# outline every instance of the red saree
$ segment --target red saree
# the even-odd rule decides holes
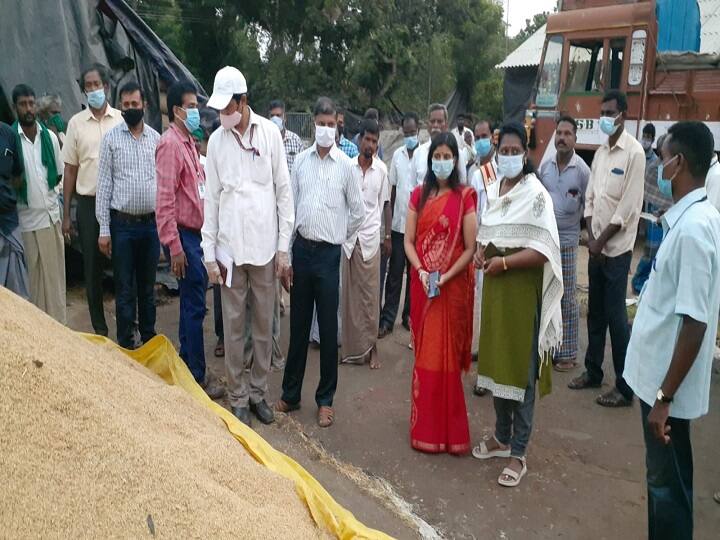
[[[467,453],[470,449],[469,429],[461,376],[470,367],[474,293],[474,276],[472,264],[442,287],[440,296],[428,300],[417,271],[411,271],[411,327],[415,357],[412,385],[412,402],[410,435],[412,447],[422,452],[461,454]],[[464,251],[462,224],[464,214],[476,212],[477,196],[474,189],[464,187],[427,201],[418,215],[415,247],[423,268],[428,271],[440,270],[441,274],[447,271]],[[415,210],[419,206],[422,190],[421,185],[411,194],[410,207]]]

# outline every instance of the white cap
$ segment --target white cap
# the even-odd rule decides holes
[[[229,103],[234,94],[242,94],[247,93],[247,83],[242,73],[236,68],[229,66],[225,66],[217,72],[214,81],[213,90],[212,94],[207,103],[208,106],[217,110],[223,110]]]

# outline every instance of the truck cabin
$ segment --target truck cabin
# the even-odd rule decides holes
[[[537,164],[554,151],[553,138],[556,117],[565,113],[573,116],[578,122],[577,151],[589,164],[597,147],[606,140],[599,128],[598,123],[602,95],[609,89],[618,88],[628,95],[626,130],[638,138],[644,124],[654,122],[661,135],[675,120],[694,119],[708,122],[716,137],[716,144],[720,144],[720,112],[716,97],[720,91],[720,57],[716,54],[700,54],[700,15],[695,0],[672,3],[668,0],[624,2],[611,2],[607,0],[564,0],[560,12],[548,17],[545,43],[535,87],[525,118],[533,158]],[[692,31],[678,32],[675,28],[693,28],[693,21],[697,30],[696,36]],[[684,24],[676,24],[679,17],[685,17]],[[679,49],[685,53],[667,52]]]

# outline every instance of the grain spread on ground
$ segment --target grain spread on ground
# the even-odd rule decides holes
[[[255,462],[229,433],[223,423],[199,405],[181,389],[170,386],[117,350],[94,345],[52,320],[36,308],[0,286],[0,513],[1,535],[8,538],[64,537],[71,538],[317,538],[326,536],[317,529],[291,483]]]

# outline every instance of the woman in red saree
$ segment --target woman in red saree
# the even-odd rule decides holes
[[[477,195],[474,189],[460,185],[458,173],[458,148],[455,137],[448,132],[433,137],[428,154],[427,174],[423,185],[416,188],[411,196],[407,217],[404,243],[406,254],[412,266],[410,287],[411,307],[410,317],[415,361],[412,381],[411,444],[416,450],[432,453],[466,454],[470,449],[469,430],[461,374],[469,368],[471,357],[474,285],[474,275],[471,263],[475,248]],[[428,298],[429,274],[439,270],[439,296]]]

